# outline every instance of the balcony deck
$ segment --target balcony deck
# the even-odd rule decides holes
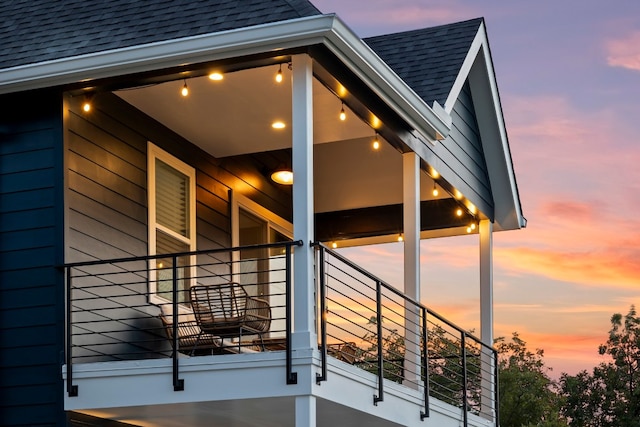
[[[318,345],[315,349],[301,347],[291,326],[292,290],[290,259],[296,243],[157,256],[67,265],[68,301],[68,343],[63,375],[66,382],[65,409],[142,426],[296,426],[296,402],[311,398],[316,402],[317,425],[426,426],[497,426],[491,409],[496,403],[494,350],[482,346],[478,340],[325,247],[317,245]],[[255,336],[223,339],[223,349],[182,349],[175,333],[171,335],[159,319],[162,309],[170,307],[177,322],[189,304],[184,290],[193,283],[213,285],[230,281],[240,282],[271,303],[272,321],[267,340],[279,340],[280,346],[263,345]],[[331,351],[331,345],[343,343],[354,349],[346,356]],[[260,257],[248,259],[233,255],[249,249]],[[160,270],[172,270],[171,278]],[[157,292],[168,292],[158,300]]]

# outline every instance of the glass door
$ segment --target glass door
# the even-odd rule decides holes
[[[272,312],[272,322],[269,337],[274,338],[283,337],[285,333],[286,290],[286,255],[284,246],[273,248],[248,248],[238,251],[235,257],[234,277],[246,290],[251,295],[268,301]],[[234,246],[248,246],[272,243],[288,242],[292,240],[292,225],[276,215],[247,199],[243,198],[234,203],[235,222],[237,233],[234,233]]]

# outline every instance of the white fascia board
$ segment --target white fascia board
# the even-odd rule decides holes
[[[511,204],[518,224],[510,224],[508,228],[521,228],[526,227],[526,220],[523,215],[513,165],[499,94],[485,26],[482,22],[478,30],[445,103],[444,108],[447,113],[451,113],[461,91],[472,70],[478,55],[483,55],[486,66],[487,80],[492,100],[488,105],[492,105],[494,110],[493,115],[496,121],[495,126],[499,134],[502,155],[501,162],[509,179],[510,195],[500,195],[500,200],[507,200]]]
[[[357,36],[334,15],[328,14],[260,25],[215,33],[153,43],[26,65],[0,70],[0,94],[50,87],[80,82],[90,83],[97,79],[186,65],[266,52],[276,52],[280,50],[323,43],[379,96],[388,103],[426,140],[434,142],[447,136],[451,126],[451,117],[443,111],[435,112],[420,98]]]
[[[158,42],[48,61],[0,70],[0,94],[55,86],[79,82],[90,82],[97,79],[205,62],[302,46],[320,43],[333,24],[334,15],[321,15],[313,17],[272,23],[202,35]]]
[[[337,16],[332,31],[328,36],[325,45],[364,82],[381,98],[387,101],[408,123],[416,131],[422,136],[421,140],[427,140],[433,144],[437,140],[446,138],[450,132],[452,120],[449,114],[440,108],[431,108],[363,41],[348,28]]]
[[[486,45],[486,33],[483,31],[484,25],[482,23],[469,49],[449,94],[445,102],[444,107],[445,111],[450,114],[451,113],[459,95],[470,73],[478,53],[482,47]]]
[[[520,199],[513,166],[513,162],[510,150],[503,113],[498,90],[496,78],[485,29],[482,23],[480,32],[482,35],[483,40],[481,52],[484,56],[485,62],[487,65],[487,72],[489,76],[488,83],[490,87],[493,99],[493,103],[495,110],[495,118],[497,122],[497,127],[500,133],[500,140],[504,157],[504,166],[507,170],[507,176],[509,177],[511,193],[509,199],[512,201],[519,228],[526,228],[526,220],[523,215]]]

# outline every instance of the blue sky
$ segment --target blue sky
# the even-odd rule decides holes
[[[526,230],[496,234],[494,242],[496,335],[508,336],[515,330],[533,347],[544,348],[546,364],[554,368],[554,375],[590,368],[602,360],[596,349],[606,339],[612,313],[628,311],[630,304],[640,304],[640,155],[640,1],[563,1],[391,0],[353,1],[311,0],[324,13],[334,12],[361,37],[426,27],[479,17],[485,17],[524,213],[529,222]],[[423,242],[422,301],[466,328],[478,328],[478,241],[473,235],[459,238]],[[377,247],[348,250],[348,255],[391,282],[401,283],[402,266],[399,261],[381,269],[373,260],[382,254],[398,260],[402,251],[399,243]]]

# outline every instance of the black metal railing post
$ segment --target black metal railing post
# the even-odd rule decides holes
[[[78,396],[78,386],[73,384],[73,372],[72,341],[72,332],[71,334],[72,327],[71,323],[72,311],[72,268],[68,266],[65,270],[66,274],[66,320],[65,324],[66,330],[66,384],[67,392],[69,397],[74,397]]]
[[[493,352],[494,356],[494,406],[495,415],[494,413],[495,425],[496,427],[500,427],[500,412],[499,389],[499,378],[498,353],[494,348]]]
[[[422,337],[421,339],[422,343],[421,347],[422,355],[422,378],[424,390],[424,412],[420,413],[421,421],[430,416],[429,399],[430,388],[429,385],[429,359],[427,342],[428,344],[427,321],[427,311],[425,307],[420,307],[422,319]]]
[[[292,318],[292,280],[291,276],[292,264],[292,256],[291,245],[285,245],[285,282],[286,294],[285,315],[286,319],[285,323],[286,357],[286,382],[288,385],[297,384],[297,373],[292,371],[292,345],[291,340],[292,326],[291,322]],[[293,243],[299,246],[302,245],[301,240]]]
[[[184,391],[184,379],[179,379],[179,374],[178,351],[179,353],[178,328],[179,315],[178,296],[178,258],[175,254],[172,258],[172,308],[172,328],[173,350],[172,356],[173,368],[173,383],[174,391]],[[156,272],[156,282],[157,280],[157,270]]]
[[[318,270],[319,296],[320,302],[319,306],[320,312],[320,332],[321,344],[320,348],[321,360],[321,374],[316,374],[316,380],[317,384],[327,379],[327,327],[326,323],[327,313],[326,299],[325,254],[325,249],[321,246],[317,245],[319,257],[318,262]]]
[[[461,353],[462,375],[462,400],[463,422],[463,426],[466,427],[468,426],[468,401],[467,396],[468,390],[467,391],[468,384],[467,386],[468,377],[467,373],[466,340],[466,335],[463,330],[461,333]]]
[[[374,405],[384,400],[384,390],[383,386],[384,370],[383,345],[383,334],[382,321],[383,319],[382,312],[381,289],[382,285],[380,280],[376,280],[376,309],[377,343],[378,387],[378,396],[374,395]]]

